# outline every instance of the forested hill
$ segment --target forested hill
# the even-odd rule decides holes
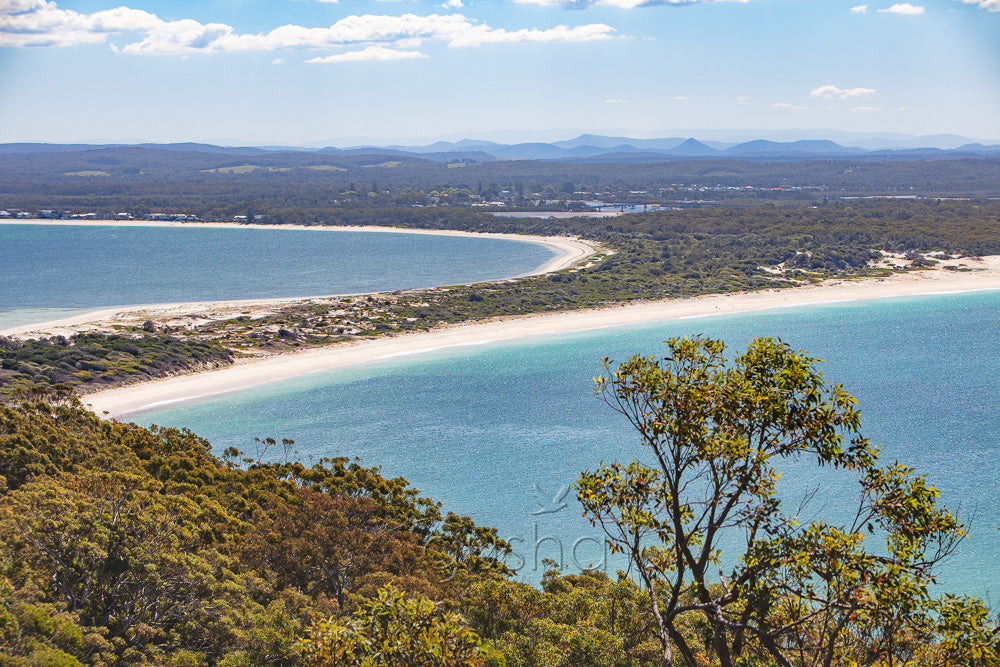
[[[499,559],[509,548],[492,529],[482,528],[423,497],[402,478],[386,479],[378,471],[341,458],[321,461],[309,468],[295,461],[292,441],[257,440],[246,454],[230,449],[221,460],[210,453],[210,444],[189,432],[102,421],[75,403],[50,394],[51,403],[32,400],[0,407],[0,663],[6,666],[51,665],[279,665],[300,664],[298,642],[316,620],[356,611],[360,602],[388,584],[438,599],[458,600],[461,591],[489,585],[509,572]]]

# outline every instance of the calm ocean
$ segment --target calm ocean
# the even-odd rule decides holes
[[[526,274],[555,257],[555,251],[540,244],[499,239],[382,232],[348,232],[314,229],[269,229],[247,228],[80,226],[0,224],[0,329],[49,320],[106,307],[152,303],[362,293],[485,281]]]
[[[970,536],[947,566],[940,583],[949,590],[988,596],[996,587],[994,576],[1000,564],[1000,501],[997,494],[1000,457],[1000,291],[901,298],[772,310],[745,315],[713,317],[461,348],[314,375],[218,397],[213,400],[134,416],[138,423],[188,427],[211,440],[218,452],[231,445],[254,455],[253,437],[294,438],[299,457],[354,456],[392,476],[402,476],[449,509],[496,527],[516,546],[512,563],[526,580],[538,581],[542,558],[561,558],[568,568],[591,565],[613,569],[619,564],[605,561],[599,533],[584,521],[568,487],[581,471],[607,461],[643,454],[625,423],[592,395],[592,380],[605,354],[619,361],[634,353],[658,353],[666,337],[697,334],[722,338],[736,351],[756,336],[775,336],[824,360],[821,366],[827,380],[842,383],[861,403],[864,432],[883,447],[885,462],[899,460],[923,473],[942,491],[944,501],[970,523]],[[790,501],[818,488],[803,517],[845,518],[855,484],[803,460],[787,465],[781,493]]]

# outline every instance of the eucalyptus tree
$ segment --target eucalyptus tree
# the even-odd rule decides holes
[[[769,664],[786,665],[879,664],[997,664],[997,635],[986,625],[986,609],[976,598],[933,598],[928,592],[937,564],[954,550],[965,534],[960,522],[938,503],[938,490],[902,464],[880,465],[877,448],[859,433],[860,417],[856,402],[840,385],[826,383],[814,360],[774,339],[757,339],[730,363],[721,340],[679,338],[668,341],[666,357],[634,356],[612,370],[610,359],[603,360],[607,375],[595,378],[597,395],[632,424],[649,455],[647,462],[613,463],[582,473],[577,486],[586,517],[604,530],[611,549],[626,556],[648,594],[662,648],[662,664]],[[783,468],[801,458],[813,458],[823,480],[838,474],[858,484],[856,498],[842,500],[851,508],[842,523],[801,519],[802,507],[778,491]]]

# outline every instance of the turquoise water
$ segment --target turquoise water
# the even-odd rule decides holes
[[[253,437],[293,438],[300,457],[355,456],[393,476],[400,475],[450,509],[497,527],[516,547],[512,563],[526,580],[538,581],[542,558],[561,558],[569,569],[593,564],[614,569],[618,564],[605,561],[599,533],[583,520],[571,492],[560,500],[559,494],[585,468],[642,454],[626,424],[591,394],[591,380],[605,354],[619,361],[632,354],[658,352],[665,337],[700,334],[725,339],[735,351],[757,335],[775,336],[824,360],[821,367],[828,380],[842,383],[861,403],[864,432],[883,447],[886,461],[899,460],[925,474],[941,489],[945,502],[970,522],[970,536],[946,567],[941,582],[949,590],[987,595],[992,590],[1000,559],[1000,502],[996,494],[1000,468],[1000,291],[802,307],[529,339],[511,343],[451,349],[277,383],[191,405],[137,415],[138,423],[189,427],[212,441],[218,452],[231,445],[254,455]],[[809,460],[790,464],[783,478],[783,495],[790,500],[818,487],[819,494],[804,516],[844,517],[854,490],[851,482],[815,470]]]
[[[552,259],[557,252],[545,245],[503,239],[382,232],[350,232],[313,229],[269,229],[247,228],[81,226],[0,224],[0,329],[58,318],[106,307],[152,303],[361,293],[478,282],[526,274]]]

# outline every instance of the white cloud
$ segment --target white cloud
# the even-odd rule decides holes
[[[856,106],[858,107],[853,107],[849,109],[850,112],[857,113],[862,113],[875,112],[880,110],[874,107],[866,106]]]
[[[815,88],[810,92],[810,96],[814,98],[832,98],[849,99],[874,94],[877,90],[864,88],[841,89],[832,85],[825,85]]]
[[[370,61],[381,62],[408,59],[414,59],[429,58],[425,54],[415,51],[400,51],[377,45],[373,45],[359,51],[354,51],[330,56],[313,58],[305,62],[312,64],[326,64]]]
[[[561,25],[550,29],[528,28],[517,30],[495,29],[459,14],[422,16],[407,14],[400,16],[366,15],[345,17],[329,27],[315,28],[286,24],[265,33],[240,35],[231,26],[218,23],[203,24],[189,19],[168,21],[148,12],[124,7],[88,14],[59,9],[55,3],[42,0],[0,0],[0,47],[59,46],[106,42],[110,37],[138,34],[141,39],[111,48],[126,54],[191,55],[209,53],[290,49],[324,49],[354,46],[380,46],[394,53],[419,45],[422,39],[443,42],[450,47],[473,47],[491,43],[546,42],[577,42],[612,39],[615,30],[606,24],[589,24],[572,27]],[[366,49],[357,53],[377,54]]]
[[[559,7],[566,9],[585,9],[594,5],[610,6],[625,9],[662,5],[678,6],[705,3],[722,2],[729,2],[746,3],[750,0],[513,0],[517,3]]]
[[[0,15],[25,13],[43,8],[49,3],[44,0],[0,0]]]
[[[58,9],[54,2],[27,0],[8,0],[0,5],[0,47],[15,46],[66,46],[75,44],[104,42],[109,35],[152,30],[164,22],[151,13],[122,7],[86,15],[72,11]]]
[[[776,103],[771,106],[777,109],[789,111],[802,111],[807,109],[809,107],[803,106],[799,106],[786,103]]]
[[[575,42],[594,41],[610,39],[614,29],[604,24],[595,24],[573,27],[562,25],[547,30],[527,29],[512,31],[490,28],[484,24],[469,25],[469,28],[453,36],[447,44],[451,47],[474,47],[489,43],[542,42],[551,42],[558,41]]]
[[[606,99],[602,102],[605,104],[624,104],[628,103],[628,100],[620,99]]]
[[[446,9],[461,9],[464,5],[462,0],[447,0],[439,6]]]
[[[921,6],[916,6],[909,3],[897,3],[886,9],[878,9],[878,13],[889,13],[905,15],[920,15],[925,12],[925,8]]]
[[[737,102],[742,105],[745,105],[750,103],[753,101],[751,97],[747,96],[740,96],[738,97],[737,98]]]
[[[868,12],[868,5],[857,5],[859,6],[852,7],[849,11],[853,14],[864,14]]]
[[[284,64],[285,61],[281,58],[276,58],[271,61],[271,63],[275,65],[279,65]]]
[[[1000,11],[1000,0],[961,0],[963,3],[968,4],[976,5],[990,11]]]
[[[671,99],[674,101],[688,101],[689,99],[688,97],[684,96],[676,96]]]

